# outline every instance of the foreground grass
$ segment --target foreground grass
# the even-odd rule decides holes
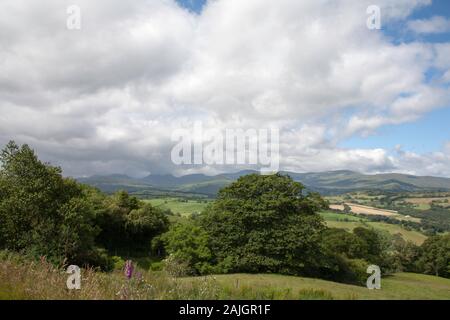
[[[450,280],[427,275],[407,273],[400,273],[382,278],[382,290],[369,290],[363,287],[332,282],[318,279],[277,275],[252,275],[244,274],[216,276],[216,279],[225,290],[231,293],[236,292],[248,291],[250,296],[257,296],[259,292],[268,292],[270,288],[276,288],[273,299],[295,298],[316,299],[360,300],[377,300],[381,299],[388,300],[419,299],[419,300],[436,299],[450,299]]]
[[[369,290],[362,287],[309,278],[264,274],[251,275],[247,274],[221,275],[215,276],[188,278],[173,278],[162,272],[136,272],[132,279],[126,279],[120,271],[106,274],[89,270],[82,270],[81,290],[69,291],[66,287],[67,275],[62,268],[56,268],[44,259],[40,261],[25,261],[12,256],[0,261],[0,299],[38,299],[42,300],[55,299],[105,299],[109,300],[180,299],[196,300],[201,299],[357,299],[450,299],[450,280],[431,276],[407,273],[400,273],[382,279],[382,290]]]
[[[44,259],[37,261],[28,261],[14,255],[0,260],[0,300],[135,300],[189,299],[213,299],[218,298],[218,285],[208,278],[198,279],[191,282],[186,282],[179,279],[170,277],[162,272],[144,272],[138,269],[131,279],[127,279],[121,270],[110,273],[97,272],[91,269],[82,271],[81,290],[68,290],[66,284],[67,279],[69,275],[65,273],[65,268],[55,267]]]

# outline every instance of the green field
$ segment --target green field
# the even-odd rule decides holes
[[[364,287],[344,284],[317,279],[276,275],[252,275],[246,274],[224,275],[214,276],[216,280],[225,291],[230,293],[232,297],[237,296],[245,299],[247,297],[283,299],[285,298],[312,299],[368,299],[373,300],[383,299],[387,300],[404,299],[417,299],[421,300],[430,299],[450,299],[450,279],[445,279],[427,275],[408,273],[399,273],[394,275],[382,278],[381,290],[370,290]]]
[[[378,222],[356,222],[334,221],[326,221],[328,227],[341,228],[350,231],[357,227],[372,227],[376,229],[389,232],[392,235],[400,233],[405,240],[409,240],[413,242],[418,245],[423,243],[427,237],[421,233],[417,231],[410,231],[405,229],[398,225],[384,223]]]
[[[409,240],[419,245],[423,243],[427,237],[423,234],[417,231],[409,230],[404,229],[401,225],[390,224],[381,222],[372,222],[367,219],[351,215],[331,212],[321,212],[320,214],[325,220],[328,227],[344,229],[350,232],[357,227],[367,227],[389,232],[392,235],[400,233],[405,240]]]
[[[368,219],[361,217],[359,217],[352,215],[342,213],[338,213],[326,211],[320,212],[320,214],[326,221],[333,221],[352,222],[358,222],[369,221]]]
[[[201,213],[211,200],[188,200],[177,198],[157,198],[154,199],[143,200],[150,203],[154,206],[164,209],[170,209],[173,213],[182,215],[183,216],[188,216],[194,213]]]
[[[415,206],[418,210],[429,210],[431,208],[430,204],[424,203],[422,203]]]

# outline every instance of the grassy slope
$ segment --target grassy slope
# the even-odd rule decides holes
[[[399,225],[389,224],[381,222],[371,222],[364,218],[357,217],[350,215],[336,213],[330,212],[320,212],[321,216],[323,216],[325,220],[328,227],[341,228],[350,231],[357,227],[373,227],[373,228],[386,231],[393,235],[399,233],[402,235],[405,240],[409,240],[419,245],[423,243],[427,237],[421,233],[417,231],[410,231],[405,229]]]
[[[326,221],[333,221],[352,222],[356,222],[369,221],[369,220],[363,217],[359,217],[352,215],[340,213],[331,212],[327,211],[320,212],[320,214]]]
[[[280,275],[250,275],[246,274],[226,275],[222,275],[216,276],[217,281],[223,286],[232,292],[238,288],[247,288],[254,291],[263,291],[267,288],[276,288],[282,291],[288,291],[294,294],[303,291],[322,291],[334,299],[442,299],[450,299],[450,279],[440,278],[426,275],[407,273],[400,273],[382,278],[382,290],[372,290],[362,287],[337,283],[329,281],[308,278],[284,276]]]
[[[201,204],[195,200],[189,200],[186,202],[182,202],[175,198],[160,198],[156,199],[145,200],[143,201],[150,202],[154,206],[159,207],[165,209],[170,209],[174,213],[178,213],[182,215],[182,216],[186,216],[190,215],[195,212],[200,213],[206,207],[208,203],[201,202]]]
[[[86,270],[82,271],[81,290],[73,291],[67,291],[66,286],[67,275],[63,269],[57,269],[44,260],[32,262],[20,262],[13,260],[0,261],[0,299],[134,299],[138,300],[155,299],[185,299],[189,300],[206,299],[450,299],[450,280],[426,275],[406,273],[400,273],[382,278],[381,290],[369,290],[365,287],[344,284],[309,278],[268,274],[238,274],[176,279],[169,277],[163,273],[148,272],[142,271],[142,276],[138,279],[127,280],[121,271],[107,274]]]
[[[378,222],[364,222],[366,223],[358,222],[331,221],[326,221],[328,227],[341,228],[350,231],[357,227],[373,227],[373,228],[386,231],[393,235],[393,234],[400,233],[405,240],[409,240],[419,245],[423,243],[427,237],[421,233],[417,231],[410,231],[405,229],[398,225],[389,224]]]

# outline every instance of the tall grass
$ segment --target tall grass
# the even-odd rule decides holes
[[[193,278],[175,278],[163,271],[144,271],[137,267],[131,279],[127,279],[121,269],[110,273],[103,273],[93,269],[82,269],[81,290],[67,290],[66,282],[69,275],[65,271],[67,266],[54,266],[43,257],[37,260],[30,259],[11,252],[3,251],[0,255],[0,299],[61,300],[70,300],[74,299],[89,300],[175,300],[186,299],[190,300],[235,299],[262,299],[266,300],[279,299],[333,299],[332,295],[324,290],[304,290],[294,291],[290,289],[273,288],[268,286],[256,288],[246,285],[240,285],[239,282],[227,284],[220,284],[213,276]]]
[[[153,300],[164,299],[214,299],[218,297],[216,284],[208,278],[201,281],[187,282],[169,276],[163,272],[145,272],[137,268],[132,278],[128,280],[120,269],[110,273],[103,273],[93,269],[82,269],[81,290],[67,290],[66,282],[69,275],[65,271],[65,266],[55,266],[43,258],[36,260],[30,260],[8,252],[1,252],[0,257],[0,299],[11,299],[66,300],[70,299],[107,300],[119,299],[130,300],[136,300],[149,299]]]

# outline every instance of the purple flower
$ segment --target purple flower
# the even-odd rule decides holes
[[[125,275],[128,279],[132,279],[131,278],[133,274],[134,268],[133,264],[131,260],[127,260],[125,264],[125,269],[124,267]]]

